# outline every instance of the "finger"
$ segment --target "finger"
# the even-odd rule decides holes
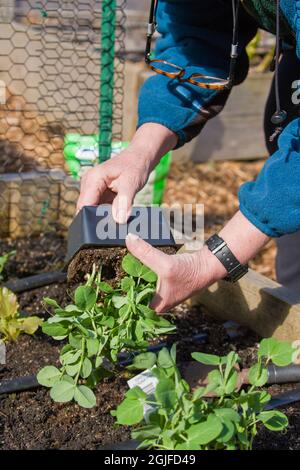
[[[125,224],[130,216],[134,199],[137,192],[135,186],[131,184],[130,180],[123,181],[121,178],[114,182],[113,188],[117,195],[114,200],[112,207],[112,211],[113,217],[116,222],[120,224]]]
[[[157,291],[156,293],[153,297],[149,305],[149,307],[153,310],[157,312],[155,313],[163,313],[163,312],[162,306],[163,300],[161,296]]]
[[[91,170],[82,178],[80,194],[77,204],[77,212],[85,206],[91,206],[100,204],[102,193],[103,195],[107,187],[104,173],[99,175],[99,166],[96,172],[96,169]]]
[[[165,300],[170,298],[170,289],[164,285],[162,280],[158,278],[157,288],[156,292],[151,301],[149,307],[154,310],[155,310],[157,314],[162,314],[168,312],[169,309]]]
[[[149,244],[136,235],[129,233],[126,238],[126,245],[129,251],[138,259],[144,264],[151,269],[157,274],[159,274],[162,266],[167,263],[169,257],[165,254],[159,250],[153,247]]]

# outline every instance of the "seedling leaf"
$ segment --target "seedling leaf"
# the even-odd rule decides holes
[[[158,359],[157,363],[159,367],[164,368],[162,369],[174,367],[174,365],[175,365],[168,349],[167,348],[163,348],[158,354]]]
[[[268,379],[268,373],[267,369],[262,367],[261,364],[258,363],[256,364],[250,368],[248,375],[249,383],[258,387],[261,387],[267,383]]]
[[[142,263],[133,256],[130,254],[128,254],[123,258],[122,263],[122,267],[125,272],[131,276],[136,277],[140,277],[141,275],[143,266]]]
[[[139,399],[134,399],[126,398],[118,407],[114,414],[117,418],[118,424],[125,425],[133,425],[137,424],[142,421],[144,413],[144,407],[143,402]]]
[[[286,366],[292,363],[294,353],[295,349],[290,343],[283,341],[279,341],[274,338],[270,338],[268,339],[264,339],[260,344],[258,355],[260,357],[265,357],[268,361],[272,361],[275,365],[280,366]]]
[[[84,378],[88,378],[92,371],[92,364],[90,360],[91,359],[85,358],[82,365],[81,372],[81,377]]]
[[[61,372],[56,367],[52,366],[47,366],[42,369],[41,369],[37,375],[37,379],[40,385],[51,388],[52,387],[58,382],[61,376]]]
[[[71,382],[64,379],[54,384],[50,391],[50,395],[53,400],[60,403],[65,403],[70,401],[74,398],[75,388],[74,381]]]
[[[108,293],[112,293],[114,290],[109,284],[103,281],[98,283],[97,284],[97,285],[102,292]]]
[[[264,424],[266,428],[272,431],[280,431],[284,429],[288,426],[288,420],[286,416],[281,412],[277,410],[273,410],[269,411],[261,412],[258,418]]]
[[[157,384],[155,395],[157,400],[162,406],[168,410],[172,409],[175,405],[177,398],[176,392],[173,381],[170,379],[164,379],[160,381],[159,380],[158,386]]]
[[[205,445],[214,440],[220,435],[223,429],[223,426],[221,421],[218,417],[213,415],[209,415],[206,421],[192,426],[188,429],[187,433],[190,443],[194,443],[199,446],[200,445]]]
[[[63,336],[67,334],[68,332],[68,325],[64,323],[54,323],[44,322],[42,325],[42,332],[46,334],[53,337]]]
[[[84,385],[80,385],[75,388],[74,398],[75,400],[81,407],[86,408],[92,408],[96,406],[96,397],[92,390],[86,386]]]
[[[206,365],[218,366],[221,362],[221,358],[215,355],[206,354],[197,352],[193,353],[192,354],[192,358],[196,360],[196,361]]]
[[[134,358],[132,364],[127,368],[130,370],[142,370],[151,369],[156,363],[156,354],[151,352],[146,352],[148,353],[143,353],[139,355]]]
[[[75,302],[76,306],[80,308],[82,310],[90,310],[95,304],[97,300],[97,297],[96,292],[92,287],[88,286],[80,286],[76,289],[75,294]]]

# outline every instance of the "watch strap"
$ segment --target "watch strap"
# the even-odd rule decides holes
[[[215,234],[206,241],[206,244],[211,252],[216,256],[226,269],[228,273],[227,277],[224,280],[231,282],[236,282],[244,276],[248,271],[248,266],[241,264],[229,248],[226,242],[222,238]]]

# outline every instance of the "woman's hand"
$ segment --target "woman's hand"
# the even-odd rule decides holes
[[[150,173],[163,155],[176,146],[177,140],[177,136],[167,128],[159,124],[151,123],[147,123],[140,127],[137,131],[128,149],[127,149],[120,154],[88,171],[83,177],[81,181],[81,189],[77,207],[77,212],[84,206],[91,206],[106,203],[112,204],[112,213],[114,218],[117,223],[123,224],[127,222],[136,193],[142,189],[146,182]]]
[[[157,290],[150,306],[158,313],[163,313],[168,311],[197,292],[207,287],[217,280],[226,275],[226,271],[214,255],[210,252],[206,246],[201,250],[197,252],[171,255],[168,255],[155,248],[135,235],[129,234],[126,239],[126,244],[129,251],[144,264],[154,271],[158,277]]]
[[[152,301],[151,307],[158,313],[166,312],[183,301],[190,297],[198,291],[205,289],[218,280],[226,276],[227,272],[223,265],[214,254],[211,253],[206,245],[200,250],[194,253],[168,255],[153,247],[135,235],[129,234],[126,239],[126,244],[129,251],[137,258],[156,273],[158,276],[157,291]],[[267,244],[270,238],[258,229],[239,211],[220,232],[220,236],[223,238],[242,265],[245,264],[257,254],[261,248]]]
[[[130,214],[134,198],[137,192],[142,189],[146,182],[150,171],[150,162],[141,155],[138,155],[130,150],[125,150],[117,156],[90,170],[82,177],[80,196],[77,205],[77,212],[84,206],[103,204],[105,203],[112,204],[112,213],[115,221],[121,224],[126,223]]]

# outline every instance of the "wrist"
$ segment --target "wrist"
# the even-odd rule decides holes
[[[271,239],[256,227],[239,211],[235,215],[219,233],[219,235],[227,244],[230,249],[241,264],[247,264]]]
[[[229,248],[240,264],[247,264],[250,259],[254,257],[261,248],[271,239],[253,226],[239,211],[218,234],[226,243]],[[219,280],[228,276],[228,271],[216,255],[210,251],[207,245],[204,245],[202,249],[192,254],[195,268],[195,272],[192,277],[191,282],[195,282],[195,288],[198,290],[208,287]]]
[[[130,155],[130,161],[135,161],[137,165],[137,166],[141,166],[149,172],[153,169],[156,164],[156,159],[157,159],[156,155],[152,150],[147,148],[146,145],[141,145],[137,143],[132,142],[126,151],[127,154]]]
[[[142,159],[144,163],[148,165],[153,169],[155,165],[159,162],[162,157],[176,146],[178,138],[176,134],[164,126],[154,123],[148,123],[141,126],[136,132],[129,146],[128,150],[134,154],[139,156],[139,159]]]
[[[201,285],[199,285],[199,289],[209,286],[221,279],[227,276],[227,271],[220,261],[218,259],[209,249],[205,244],[202,249],[195,253],[194,252],[195,261],[199,268],[201,275],[197,276]]]

